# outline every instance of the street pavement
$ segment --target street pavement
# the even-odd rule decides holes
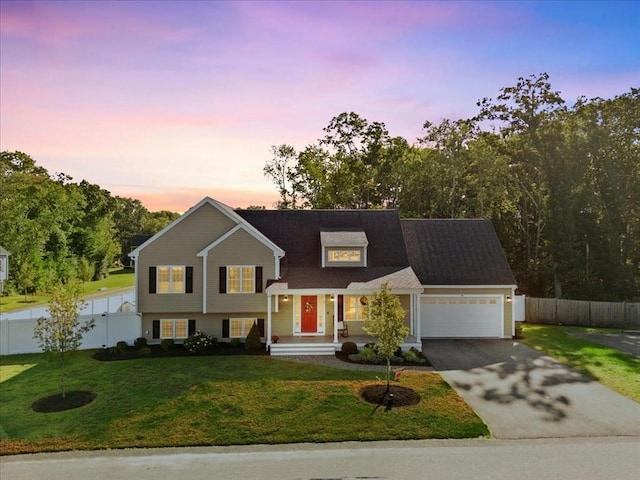
[[[423,344],[423,351],[436,370],[454,388],[485,422],[495,438],[504,439],[614,436],[640,436],[640,404],[633,401],[605,387],[596,381],[514,340],[457,340],[426,340]]]
[[[227,479],[294,480],[346,480],[431,479],[518,480],[522,479],[551,480],[589,480],[594,479],[638,480],[638,453],[640,449],[638,438],[624,437],[610,438],[599,437],[590,439],[498,440],[494,439],[403,441],[390,442],[314,444],[234,447],[209,447],[174,449],[115,450],[95,452],[73,452],[29,455],[0,458],[1,480],[84,480],[88,478],[103,480],[125,479],[148,480],[173,480],[177,478],[193,480]]]

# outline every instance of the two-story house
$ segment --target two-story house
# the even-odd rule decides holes
[[[253,324],[257,323],[272,355],[295,353],[320,354],[333,353],[345,338],[363,344],[371,340],[362,329],[364,318],[363,309],[370,297],[384,284],[399,297],[406,312],[405,322],[411,331],[403,346],[421,347],[421,338],[428,336],[510,337],[513,333],[513,316],[509,300],[514,295],[515,283],[490,221],[402,221],[395,210],[235,210],[210,198],[206,198],[131,253],[136,266],[137,308],[142,317],[142,334],[152,343],[170,337],[179,342],[198,329],[223,340],[245,337]],[[455,275],[437,277],[436,268],[448,269],[437,262],[437,241],[444,241],[442,255],[452,257],[466,254],[467,261],[449,260],[455,268]],[[455,235],[469,237],[466,243],[484,242],[482,248],[463,253],[464,243],[447,236],[453,225]],[[466,277],[459,269],[466,267],[480,270]],[[483,262],[497,262],[497,267],[487,269]]]

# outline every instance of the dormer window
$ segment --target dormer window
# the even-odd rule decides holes
[[[364,231],[321,231],[322,263],[322,267],[367,267],[367,252],[368,240]]]
[[[351,250],[339,249],[327,249],[327,260],[328,264],[339,262],[350,262],[361,263],[362,254],[361,250],[357,250],[355,249]]]

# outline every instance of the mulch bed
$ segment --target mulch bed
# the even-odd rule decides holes
[[[91,403],[96,397],[95,393],[87,391],[72,391],[66,393],[64,398],[61,393],[41,398],[32,404],[32,409],[36,412],[43,413],[58,412],[78,408]]]
[[[396,407],[404,407],[419,404],[421,397],[414,389],[396,385],[390,385],[387,392],[387,384],[376,384],[363,387],[360,392],[360,397],[368,403],[380,406],[385,406],[386,410]]]
[[[226,343],[219,343],[215,349],[203,355],[196,355],[189,352],[180,344],[168,349],[164,349],[159,345],[147,345],[152,354],[145,356],[140,356],[137,349],[132,346],[127,347],[120,354],[116,355],[112,354],[109,348],[98,350],[93,356],[94,359],[101,361],[110,361],[129,360],[143,358],[183,357],[188,356],[209,356],[232,355],[269,355],[263,343],[261,350],[245,350],[244,346],[236,347]]]
[[[336,358],[344,362],[358,364],[368,365],[372,365],[372,362],[355,361],[348,357],[350,356],[340,351],[337,351],[335,354]],[[413,363],[405,362],[401,363],[392,361],[391,365],[395,367],[403,366],[424,367],[430,367],[431,365],[426,357],[422,357],[425,358],[425,363]],[[386,366],[386,363],[382,363],[377,365]]]

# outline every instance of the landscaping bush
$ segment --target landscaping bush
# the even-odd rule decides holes
[[[217,339],[205,333],[200,331],[196,331],[196,332],[184,340],[184,348],[188,351],[193,354],[200,355],[204,354],[212,350],[217,344]]]
[[[164,350],[168,350],[174,347],[175,343],[173,339],[163,339],[161,342],[161,348]]]
[[[134,340],[134,348],[138,350],[142,348],[147,346],[147,339],[144,337],[139,337]]]
[[[519,339],[525,338],[523,336],[523,333],[522,322],[515,322],[515,329],[514,338]]]
[[[244,348],[247,350],[256,351],[261,350],[262,346],[259,329],[257,324],[255,321],[246,337]]]
[[[347,341],[342,344],[341,348],[341,352],[347,355],[357,354],[358,352],[358,348],[355,342]]]
[[[143,357],[147,357],[151,355],[152,352],[150,348],[148,347],[143,347],[138,350],[138,352],[139,356]]]
[[[366,346],[358,353],[349,355],[349,359],[353,361],[360,362],[365,362],[375,364],[381,364],[385,362],[385,359],[378,355],[373,348]]]
[[[128,343],[125,341],[120,341],[115,345],[123,350],[127,348],[128,347]]]
[[[243,344],[242,345],[242,341],[238,338],[232,338],[230,342],[230,346],[234,348],[241,348]]]
[[[109,354],[112,356],[119,356],[123,355],[126,349],[126,346],[122,346],[121,342],[119,342],[114,346],[110,348],[109,349]]]
[[[409,350],[407,351],[402,353],[402,357],[406,362],[413,363],[417,363],[418,357],[417,353],[413,350]]]

